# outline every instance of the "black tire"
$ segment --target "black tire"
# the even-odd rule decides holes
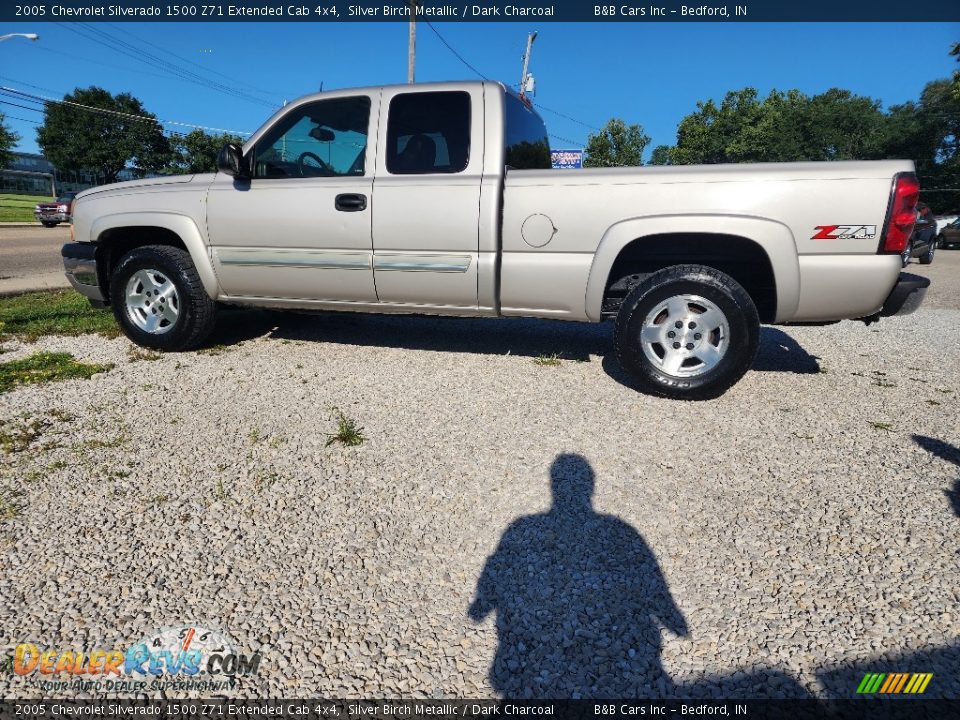
[[[927,250],[924,254],[919,257],[919,263],[924,265],[928,265],[933,262],[936,246],[936,242],[931,242]]]
[[[902,267],[908,267],[912,253],[912,247],[909,241],[908,242],[901,254],[902,263]]]
[[[759,345],[759,320],[757,310],[749,294],[731,277],[710,267],[699,265],[678,265],[666,268],[650,275],[630,292],[624,300],[616,319],[615,338],[615,351],[622,366],[641,392],[682,400],[704,400],[718,397],[743,377],[752,364]],[[681,367],[676,374],[667,372],[647,355],[647,351],[658,357],[657,343],[651,344],[645,351],[641,333],[649,316],[669,300],[682,302],[689,312],[696,314],[698,303],[685,298],[700,297],[720,310],[727,325],[722,329],[708,330],[707,340],[693,334],[685,340],[696,338],[697,350],[704,348],[706,342],[715,343],[719,358],[711,368],[697,357],[688,356],[683,362],[684,366],[690,363],[693,367]],[[662,328],[663,333],[692,333],[695,323],[684,325],[682,330],[676,330],[668,324],[657,324],[660,312],[647,327],[652,330]],[[683,355],[686,347],[676,351],[659,344],[664,355],[658,362],[666,364],[666,354]],[[700,373],[686,376],[682,373]]]
[[[41,221],[42,225],[47,228],[53,228],[59,225],[59,222],[45,221]]]
[[[123,256],[110,277],[110,298],[115,317],[128,338],[140,346],[167,351],[180,351],[195,348],[207,338],[216,323],[216,304],[207,294],[189,254],[181,249],[168,246],[152,245],[136,248]],[[151,332],[139,327],[134,318],[145,309],[127,303],[127,286],[139,271],[155,271],[157,276],[174,286],[177,311],[175,319]],[[159,295],[154,291],[152,312],[155,316]],[[165,304],[165,298],[158,301]]]

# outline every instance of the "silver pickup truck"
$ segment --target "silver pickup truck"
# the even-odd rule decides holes
[[[242,146],[224,146],[216,174],[171,176],[98,187],[79,194],[73,210],[75,241],[62,249],[71,284],[95,303],[111,305],[124,332],[138,345],[178,351],[200,345],[213,327],[218,303],[298,309],[532,317],[595,322],[614,319],[616,356],[641,390],[673,398],[700,399],[719,396],[748,370],[758,347],[760,323],[821,323],[910,312],[920,304],[929,281],[901,272],[901,253],[914,225],[919,187],[910,161],[806,163],[551,170],[547,129],[528,101],[495,82],[461,82],[376,87],[308,95],[280,109]]]

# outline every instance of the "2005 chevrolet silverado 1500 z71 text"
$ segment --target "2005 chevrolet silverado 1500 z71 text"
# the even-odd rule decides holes
[[[125,334],[141,345],[169,351],[199,345],[212,329],[217,303],[283,308],[551,318],[595,322],[614,318],[616,356],[641,390],[684,400],[714,397],[733,385],[750,367],[759,343],[759,323],[816,323],[910,312],[921,302],[928,280],[901,273],[901,255],[915,221],[918,184],[910,161],[844,162],[551,170],[547,129],[527,101],[494,82],[464,82],[391,86],[329,92],[304,97],[281,109],[242,146],[224,146],[216,174],[172,176],[98,187],[79,194],[72,214],[76,241],[62,248],[68,278],[95,303],[110,303]]]

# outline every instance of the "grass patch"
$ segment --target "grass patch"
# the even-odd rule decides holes
[[[52,202],[55,198],[44,196],[0,193],[0,222],[37,222],[33,212],[35,207],[39,202]]]
[[[73,290],[57,290],[30,293],[0,298],[0,323],[3,327],[0,339],[13,336],[31,343],[43,335],[78,335],[96,333],[109,337],[116,337],[120,331],[111,311],[92,307],[86,298]]]
[[[336,432],[328,434],[328,439],[326,447],[338,442],[345,446],[360,446],[364,441],[363,428],[356,425],[355,421],[347,417],[343,412],[336,408],[333,408],[333,412],[338,416],[338,427]]]
[[[196,354],[201,355],[217,356],[234,350],[235,348],[221,344],[217,344],[210,347],[200,349],[196,351]]]
[[[875,378],[873,384],[876,386],[883,388],[889,388],[896,387],[896,383],[887,380],[882,378]]]
[[[31,444],[42,436],[45,429],[49,427],[49,423],[38,418],[34,418],[21,421],[19,425],[8,423],[0,424],[0,447],[6,455],[27,451]]]
[[[0,490],[0,520],[8,520],[16,518],[21,514],[22,506],[20,499],[23,493],[10,488],[4,488]]]
[[[0,363],[0,394],[22,385],[37,384],[74,379],[89,379],[92,375],[112,369],[114,364],[95,364],[79,362],[69,353],[41,352],[20,360]]]
[[[536,365],[543,366],[553,367],[561,365],[561,358],[555,353],[549,356],[545,355],[541,355],[533,359],[533,361]]]
[[[869,421],[869,424],[876,429],[888,431],[892,431],[893,425],[889,422],[873,421]]]
[[[163,353],[146,349],[145,349],[135,345],[131,345],[127,352],[127,356],[130,362],[145,361],[155,361],[163,358]]]

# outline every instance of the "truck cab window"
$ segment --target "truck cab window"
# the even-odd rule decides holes
[[[507,166],[516,169],[550,169],[552,165],[548,135],[542,119],[529,107],[515,95],[508,92],[505,96],[506,114],[505,137],[506,142],[505,162]]]
[[[363,176],[369,123],[370,99],[366,96],[325,100],[308,104],[294,110],[280,120],[254,147],[252,171],[254,178],[285,178]]]
[[[398,95],[390,101],[387,148],[387,171],[393,174],[460,173],[468,166],[470,150],[470,94],[462,91],[447,92],[419,92]]]

